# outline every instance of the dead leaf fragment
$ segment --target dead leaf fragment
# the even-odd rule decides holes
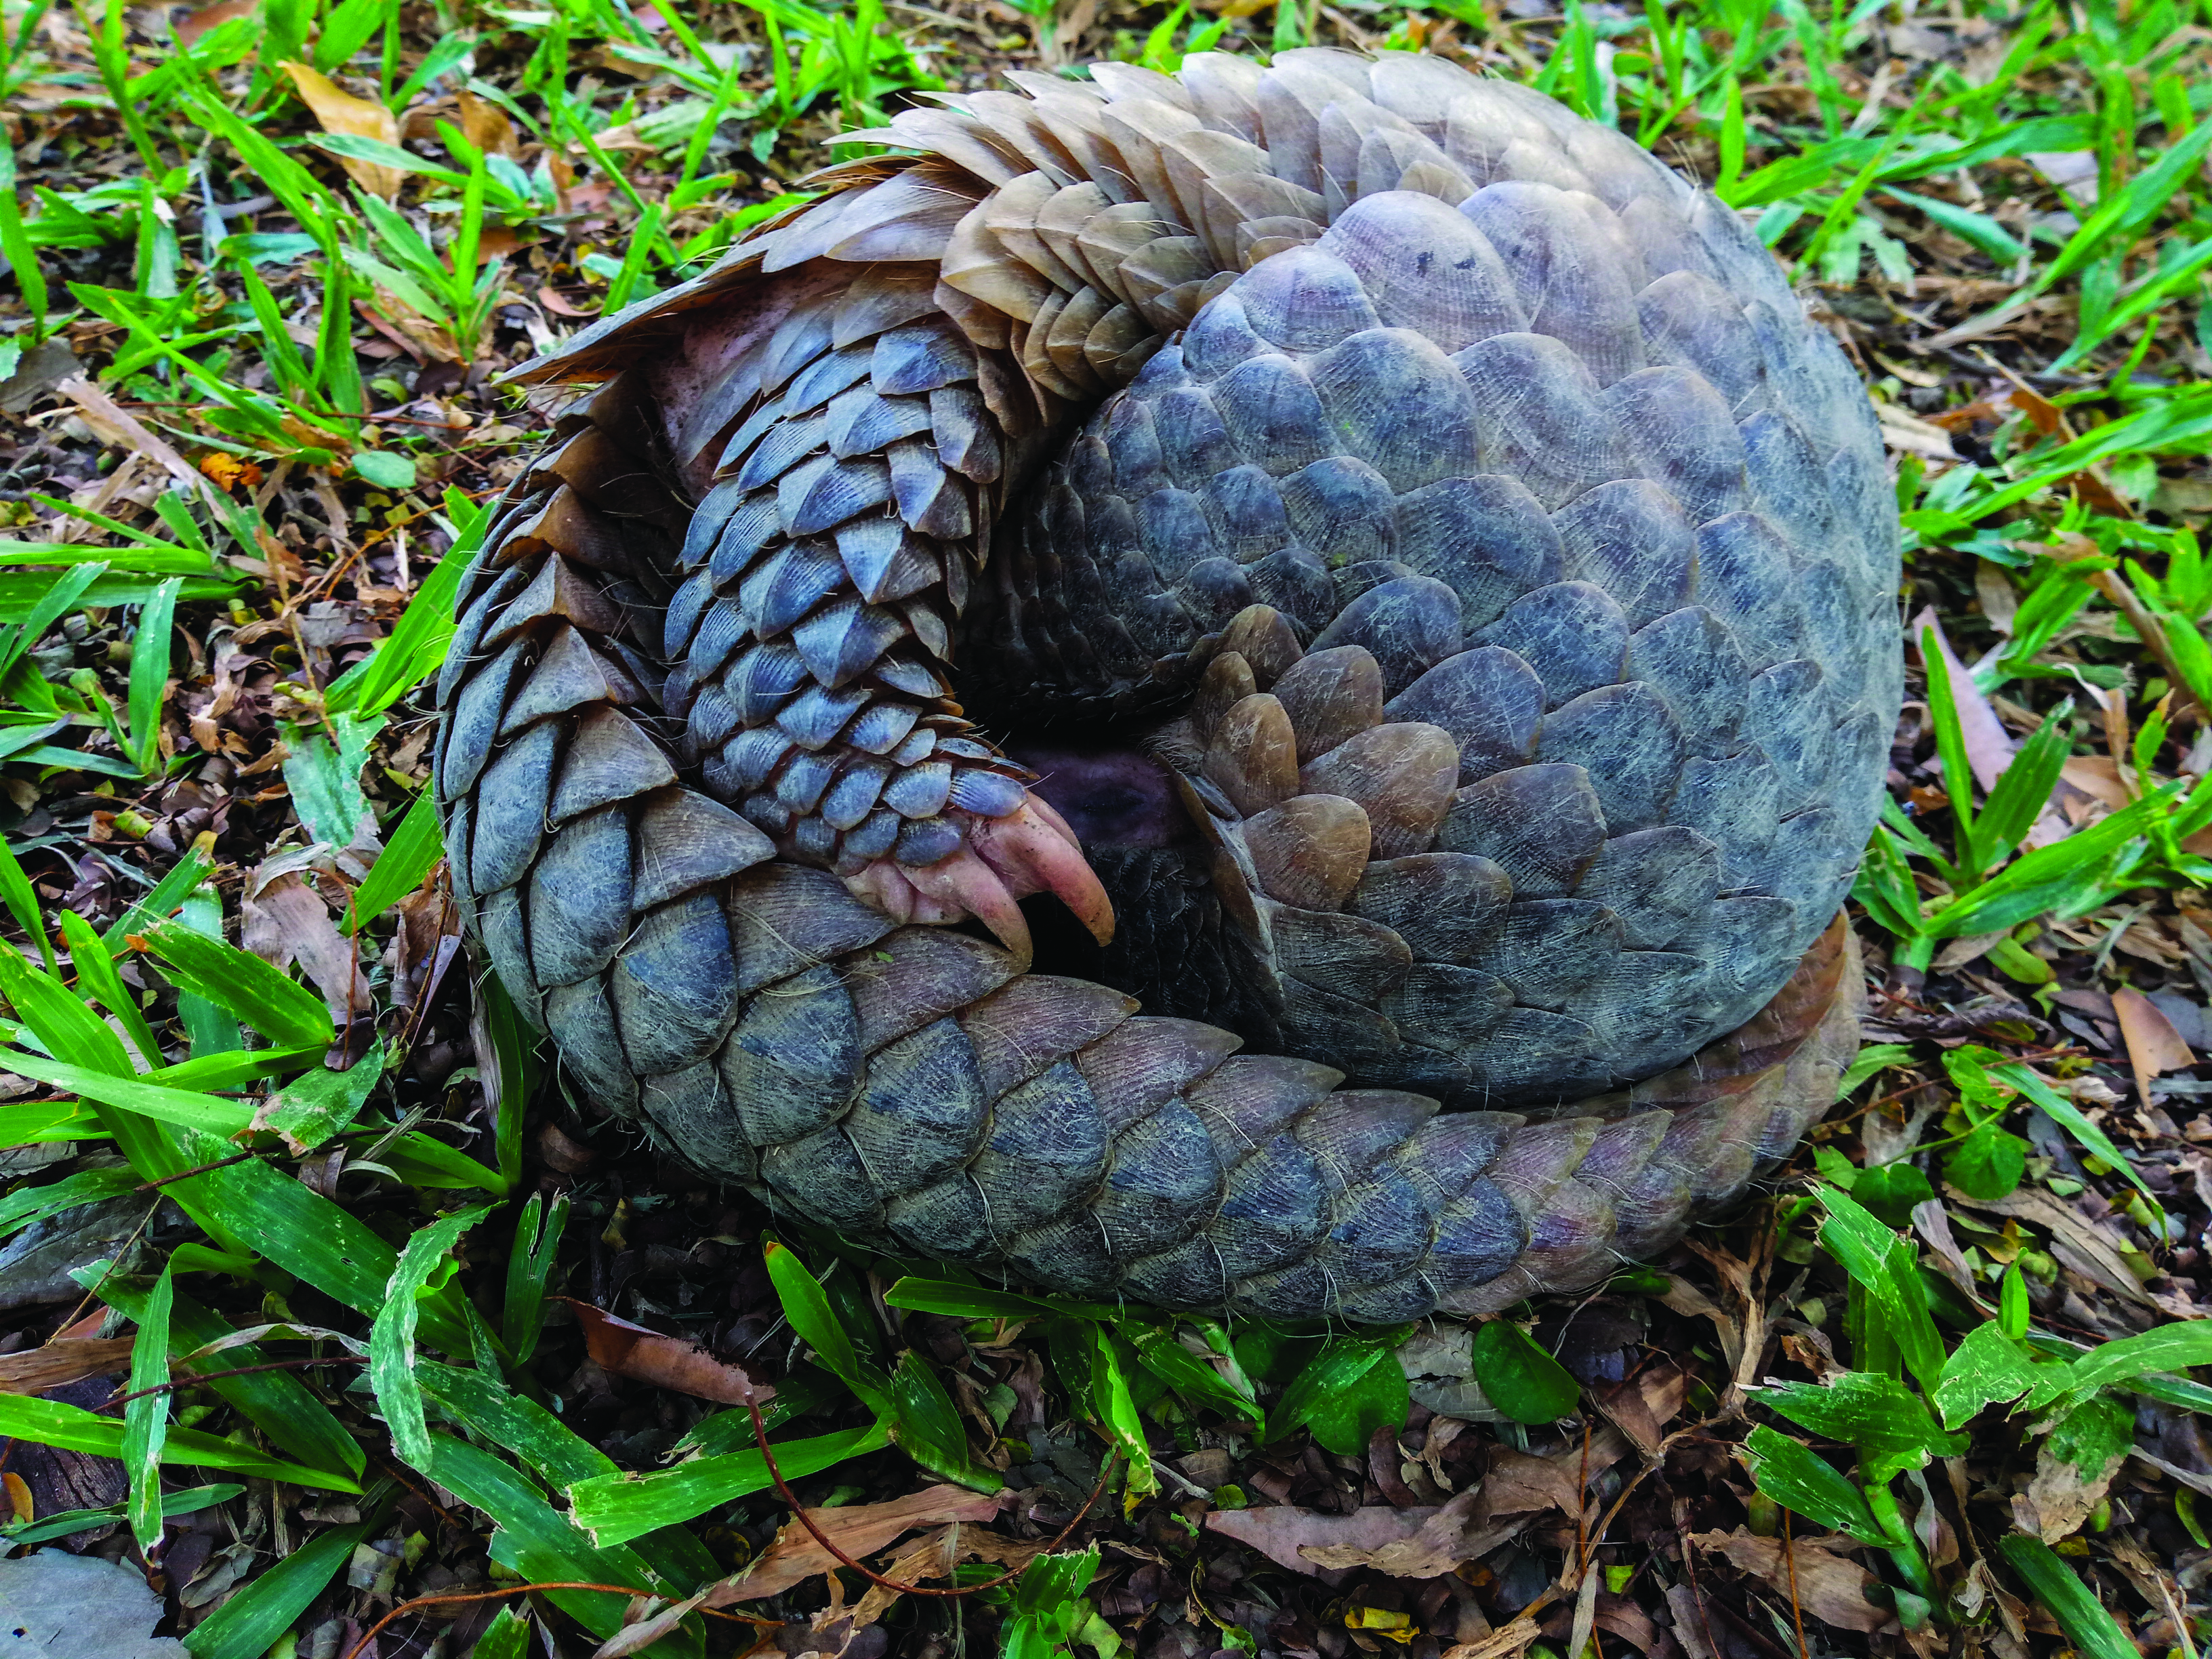
[[[1837,1535],[1793,1539],[1786,1547],[1782,1538],[1760,1538],[1741,1528],[1732,1534],[1710,1533],[1693,1535],[1691,1541],[1699,1547],[1723,1555],[1741,1570],[1752,1574],[1820,1620],[1838,1628],[1869,1633],[1896,1628],[1893,1613],[1873,1605],[1864,1592],[1876,1582],[1875,1575],[1849,1559],[1845,1552],[1858,1547],[1851,1539]]]
[[[1368,1505],[1343,1515],[1291,1505],[1273,1505],[1243,1510],[1209,1511],[1203,1519],[1205,1528],[1247,1544],[1284,1567],[1334,1584],[1353,1565],[1365,1565],[1374,1553],[1413,1539],[1431,1520],[1452,1505],[1439,1508]],[[1472,1491],[1452,1500],[1473,1499],[1477,1494]],[[1329,1565],[1341,1558],[1344,1566]]]
[[[2131,988],[2123,986],[2113,991],[2112,1000],[2135,1075],[2139,1102],[2147,1108],[2152,1102],[2150,1082],[2159,1075],[2195,1065],[2196,1058],[2165,1013],[2146,996]]]
[[[324,130],[330,133],[371,139],[397,147],[400,142],[398,123],[384,105],[352,96],[306,63],[287,62],[281,64]],[[339,163],[362,187],[387,202],[395,198],[404,176],[398,168],[343,156]]]
[[[720,1403],[738,1405],[750,1399],[763,1405],[775,1395],[772,1384],[755,1381],[742,1367],[720,1361],[696,1345],[620,1319],[589,1304],[569,1297],[557,1297],[574,1311],[583,1328],[590,1358],[605,1371]]]
[[[940,1484],[889,1502],[805,1510],[813,1525],[848,1556],[860,1560],[882,1551],[908,1532],[919,1528],[986,1521],[996,1516],[1013,1497],[1008,1491],[988,1495],[949,1484]],[[775,1595],[836,1565],[836,1559],[796,1517],[781,1528],[774,1542],[741,1574],[725,1581],[708,1595],[705,1605],[717,1607]]]
[[[134,1340],[128,1337],[111,1339],[55,1337],[36,1349],[0,1356],[0,1394],[37,1395],[86,1378],[106,1375],[129,1363]]]

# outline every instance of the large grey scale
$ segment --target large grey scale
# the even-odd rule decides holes
[[[435,772],[455,893],[505,991],[556,1042],[574,1093],[776,1207],[866,1241],[1060,1291],[1277,1316],[1394,1321],[1585,1287],[1742,1191],[1818,1118],[1856,1042],[1858,970],[1839,909],[1874,818],[1900,694],[1896,508],[1860,383],[1740,218],[1627,141],[1530,92],[1425,57],[1193,56],[1174,78],[1115,64],[903,112],[868,140],[897,148],[818,174],[823,198],[756,231],[708,274],[585,331],[520,378],[586,387],[507,495],[464,584]]]

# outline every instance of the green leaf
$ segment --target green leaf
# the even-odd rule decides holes
[[[812,1349],[824,1367],[842,1380],[878,1416],[889,1417],[892,1411],[885,1380],[872,1366],[864,1366],[817,1278],[789,1248],[773,1241],[765,1247],[765,1258],[770,1278],[794,1332]]]
[[[2016,1340],[2026,1336],[2030,1324],[2032,1306],[2021,1264],[2016,1259],[2007,1269],[2001,1282],[2000,1297],[2000,1325],[2006,1335]]]
[[[220,1224],[252,1240],[257,1251],[276,1266],[371,1319],[385,1306],[386,1285],[398,1262],[398,1253],[346,1210],[258,1159],[207,1170],[165,1188],[173,1195],[185,1194]],[[440,1302],[422,1309],[422,1333],[447,1352],[468,1351],[467,1328]],[[203,1137],[187,1144],[198,1164],[212,1164],[233,1150],[226,1143]]]
[[[2105,1480],[2133,1448],[2135,1413],[2130,1407],[2106,1394],[2092,1392],[2054,1420],[2044,1449],[2054,1462],[2075,1468],[2086,1484]]]
[[[181,991],[194,994],[234,1016],[278,1046],[331,1046],[336,1034],[328,1009],[319,997],[285,976],[259,957],[175,921],[148,924],[139,934],[165,976]]]
[[[1913,1248],[1850,1195],[1832,1188],[1816,1185],[1815,1191],[1829,1214],[1819,1234],[1820,1241],[1870,1300],[1898,1353],[1924,1388],[1934,1388],[1941,1375],[1946,1352],[1929,1312]]]
[[[349,1560],[355,1547],[368,1539],[373,1528],[362,1522],[321,1532],[231,1595],[213,1614],[192,1628],[184,1643],[195,1659],[260,1659],[311,1606]]]
[[[132,1533],[143,1551],[160,1537],[162,1522],[160,1467],[169,1425],[169,1322],[174,1292],[171,1272],[165,1267],[139,1314],[139,1327],[133,1345],[127,1391],[137,1396],[125,1404],[122,1459],[129,1482],[127,1510]]]
[[[1924,1468],[1929,1457],[1963,1455],[1966,1440],[1943,1432],[1920,1400],[1888,1376],[1863,1371],[1832,1373],[1826,1384],[1784,1383],[1757,1392],[1753,1398],[1803,1427],[1852,1445],[1859,1455],[1863,1479],[1883,1484],[1904,1469]]]
[[[2086,1117],[2074,1103],[2022,1062],[1990,1066],[1989,1074],[1994,1079],[2019,1091],[2092,1153],[2116,1169],[2140,1193],[2158,1213],[2164,1213],[2157,1198],[2132,1164],[2100,1127]]]
[[[135,640],[129,684],[128,701],[131,757],[143,774],[153,774],[160,767],[160,716],[172,658],[171,631],[176,602],[183,584],[180,577],[166,580],[143,605]]]
[[[489,507],[479,508],[450,487],[446,495],[447,516],[455,527],[455,540],[417,590],[390,635],[367,657],[343,673],[325,690],[325,708],[368,716],[382,713],[441,665],[454,629],[453,602],[461,578],[472,560],[489,517]]]
[[[526,1614],[518,1615],[513,1606],[502,1607],[477,1641],[470,1659],[528,1659],[531,1626]]]
[[[1997,1547],[2009,1566],[2058,1622],[2074,1648],[2087,1659],[2140,1659],[2139,1651],[2111,1613],[2104,1607],[2083,1578],[2040,1539],[2016,1534],[1998,1540]],[[2211,122],[2199,131],[2212,131]]]
[[[252,1122],[253,1113],[250,1104],[209,1094],[167,1087],[46,1059],[15,1049],[0,1049],[0,1066],[110,1107],[221,1137],[240,1134]]]
[[[2185,1370],[2212,1364],[2212,1322],[2190,1322],[2163,1326],[2136,1336],[2106,1342],[2075,1360],[2072,1368],[2071,1386],[2078,1391],[2119,1384],[2151,1372]]]
[[[603,1547],[624,1543],[663,1527],[678,1524],[774,1485],[757,1448],[690,1459],[667,1470],[642,1474],[618,1474],[582,1479],[567,1486],[572,1518]],[[776,1462],[787,1481],[817,1473],[890,1443],[889,1419],[880,1419],[869,1426],[774,1445]]]
[[[121,1041],[84,1001],[53,978],[28,964],[13,950],[0,951],[0,994],[50,1054],[71,1056],[82,1069],[126,1079],[135,1073]]]
[[[1080,1332],[1089,1348],[1087,1403],[1097,1423],[1127,1466],[1124,1490],[1125,1507],[1133,1510],[1138,1500],[1158,1490],[1158,1480],[1152,1461],[1147,1436],[1115,1341],[1107,1326],[1090,1322],[1064,1322],[1061,1328]],[[1061,1345],[1054,1345],[1056,1360]]]
[[[1370,1367],[1360,1378],[1347,1388],[1322,1396],[1307,1411],[1306,1424],[1316,1442],[1328,1450],[1345,1456],[1363,1456],[1377,1430],[1403,1428],[1412,1402],[1407,1376],[1393,1357],[1388,1357]]]
[[[370,1341],[370,1379],[389,1427],[397,1455],[411,1467],[429,1474],[433,1455],[416,1367],[416,1339],[419,1312],[417,1298],[461,1235],[491,1209],[491,1206],[483,1205],[448,1215],[413,1233],[387,1280],[383,1304],[374,1318]]]
[[[356,452],[352,459],[352,471],[370,484],[387,490],[402,490],[414,489],[418,477],[414,458],[392,450],[366,449]]]
[[[489,1551],[494,1562],[528,1580],[542,1582],[588,1582],[625,1585],[641,1591],[682,1596],[702,1587],[700,1583],[659,1585],[645,1560],[635,1551],[617,1546],[595,1546],[571,1519],[558,1513],[522,1474],[488,1450],[442,1434],[433,1434],[431,1478],[469,1504],[490,1515],[496,1526]],[[548,1600],[603,1640],[623,1626],[629,1597],[603,1592],[556,1590],[544,1593]],[[661,1639],[653,1654],[681,1659],[701,1653],[700,1638],[688,1626]]]
[[[1936,1196],[1924,1173],[1908,1163],[1899,1162],[1861,1170],[1849,1188],[1851,1195],[1887,1226],[1901,1229],[1910,1224],[1912,1208]]]
[[[1762,1424],[1753,1428],[1745,1443],[1752,1460],[1756,1487],[1780,1504],[1832,1530],[1844,1532],[1867,1543],[1887,1545],[1893,1542],[1875,1521],[1859,1490],[1845,1477],[1803,1444]]]
[[[384,1045],[379,1037],[362,1060],[341,1073],[319,1066],[301,1073],[270,1096],[255,1117],[259,1126],[279,1135],[295,1156],[306,1156],[353,1122],[381,1078],[385,1062]]]
[[[943,1385],[919,1354],[908,1349],[892,1374],[889,1391],[893,1419],[893,1439],[908,1455],[933,1473],[984,1492],[996,1492],[1005,1485],[995,1470],[975,1465],[969,1456],[965,1430],[958,1413]]]
[[[1877,1043],[1862,1046],[1838,1081],[1837,1101],[1843,1101],[1869,1077],[1884,1069],[1908,1065],[1911,1062],[1912,1052],[1910,1045],[1897,1043]]]
[[[200,1382],[236,1408],[276,1447],[305,1465],[359,1479],[365,1466],[365,1455],[357,1439],[292,1370],[248,1370],[275,1358],[257,1344],[232,1344],[214,1358],[193,1363],[191,1371],[220,1368],[234,1373]],[[175,1294],[170,1314],[170,1353],[173,1362],[236,1336],[236,1328],[186,1293]],[[134,1320],[139,1318],[151,1289],[147,1280],[110,1273],[79,1275],[81,1283],[89,1279],[102,1299]],[[184,1252],[198,1247],[182,1246],[172,1264],[177,1271],[191,1271]]]
[[[1509,1320],[1493,1319],[1479,1327],[1474,1336],[1474,1376],[1491,1403],[1512,1420],[1533,1425],[1555,1421],[1574,1409],[1580,1390],[1572,1377],[1520,1327]]]
[[[353,934],[416,889],[444,853],[432,792],[426,788],[410,806],[385,849],[352,896],[343,931]]]
[[[2039,1364],[1998,1323],[1984,1322],[1972,1328],[1946,1363],[1933,1397],[1946,1429],[1958,1429],[1990,1403],[2015,1402],[2015,1411],[2037,1409],[2064,1392],[2070,1380],[2067,1366]]]
[[[501,1309],[501,1331],[504,1344],[516,1365],[526,1364],[536,1349],[543,1328],[543,1304],[549,1278],[556,1264],[558,1243],[570,1211],[568,1194],[557,1194],[541,1219],[541,1196],[532,1192],[521,1211],[513,1241]]]
[[[21,1546],[52,1541],[98,1528],[109,1527],[125,1518],[125,1505],[119,1504],[100,1509],[58,1511],[27,1524],[15,1523],[0,1527],[0,1540]],[[228,1482],[163,1493],[162,1508],[165,1521],[195,1513],[245,1493],[246,1486]]]
[[[2024,1176],[2028,1142],[1984,1121],[1945,1153],[1946,1180],[1967,1197],[1984,1200],[2000,1199],[2016,1190]]]
[[[1141,1364],[1190,1403],[1211,1407],[1233,1415],[1244,1417],[1256,1425],[1263,1419],[1262,1411],[1249,1393],[1238,1389],[1211,1365],[1182,1345],[1170,1328],[1138,1328],[1129,1334]]]
[[[125,1423],[66,1403],[21,1395],[0,1395],[0,1436],[118,1460],[124,1455]],[[356,1492],[361,1489],[351,1480],[326,1472],[301,1468],[212,1435],[173,1427],[167,1433],[161,1454],[162,1463],[225,1469],[322,1490]]]
[[[512,1452],[550,1486],[560,1486],[580,1480],[619,1474],[612,1460],[574,1432],[543,1406],[510,1392],[489,1372],[460,1369],[423,1359],[418,1363],[417,1376],[425,1391],[484,1442]],[[635,1540],[635,1553],[653,1574],[655,1583],[674,1589],[703,1583],[719,1575],[715,1559],[690,1534],[675,1527],[653,1532]]]
[[[338,710],[327,714],[328,733],[285,725],[282,729],[289,750],[283,768],[298,816],[317,841],[341,849],[353,843],[368,806],[359,778],[374,738],[386,722],[381,715],[361,716]]]
[[[128,1168],[104,1167],[79,1171],[43,1187],[23,1186],[0,1197],[0,1238],[27,1225],[75,1207],[131,1191],[142,1183],[140,1176]]]
[[[952,1282],[903,1276],[884,1292],[886,1305],[965,1319],[1001,1319],[1024,1321],[1054,1316],[1107,1321],[1121,1317],[1124,1310],[1110,1304],[1093,1304],[1053,1295],[1030,1295]]]
[[[1260,1438],[1263,1443],[1277,1441],[1302,1425],[1310,1425],[1332,1399],[1356,1388],[1373,1368],[1386,1363],[1397,1369],[1392,1356],[1404,1334],[1395,1329],[1363,1336],[1337,1335],[1329,1338],[1288,1383],[1270,1412]]]

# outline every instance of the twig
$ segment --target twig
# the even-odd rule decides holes
[[[1805,1634],[1795,1564],[1794,1547],[1789,1510],[1785,1506],[1782,1511],[1783,1543],[1784,1560],[1787,1568],[1792,1617],[1802,1659],[1813,1659]]]
[[[205,1373],[189,1373],[164,1382],[113,1397],[93,1409],[103,1413],[137,1399],[235,1376],[332,1364],[364,1364],[369,1362],[362,1357],[342,1355],[270,1362],[255,1365]]]
[[[516,1585],[488,1591],[443,1593],[417,1596],[393,1607],[348,1650],[343,1659],[356,1659],[382,1632],[404,1613],[431,1605],[480,1601],[544,1591],[570,1589],[618,1594],[636,1600],[659,1599],[655,1593],[614,1584],[578,1581],[553,1581]],[[770,1621],[716,1609],[702,1609],[714,1614],[763,1628],[781,1628]]]
[[[189,1179],[256,1158],[259,1155],[251,1150],[217,1161],[162,1176],[143,1183],[132,1190],[141,1193],[152,1191],[172,1183]]]

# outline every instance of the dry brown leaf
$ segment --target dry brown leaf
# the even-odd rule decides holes
[[[172,31],[175,42],[189,48],[211,29],[234,19],[252,15],[260,9],[262,0],[218,0],[216,3],[191,13],[173,24]]]
[[[2159,1075],[2195,1065],[2196,1058],[2164,1012],[2144,994],[2124,985],[2112,992],[2112,1003],[2134,1073],[2139,1103],[2148,1108],[2152,1103],[2151,1081]]]
[[[36,1349],[0,1356],[0,1394],[37,1395],[89,1377],[106,1375],[129,1361],[133,1346],[132,1338],[98,1339],[56,1337]]]
[[[582,1327],[590,1358],[605,1371],[720,1403],[739,1405],[750,1398],[763,1405],[775,1395],[772,1385],[755,1381],[742,1367],[720,1361],[691,1342],[623,1321],[586,1302],[564,1297],[556,1298],[571,1308]]]
[[[1600,1410],[1646,1455],[1656,1455],[1666,1435],[1665,1426],[1681,1409],[1688,1385],[1686,1375],[1670,1362],[1658,1361],[1619,1383],[1593,1391],[1593,1397]]]
[[[115,404],[101,389],[82,377],[72,376],[58,380],[53,388],[76,404],[81,418],[103,444],[127,447],[156,463],[189,495],[213,501],[218,499],[210,482],[174,449]]]
[[[2159,1304],[2133,1276],[2113,1240],[2046,1191],[2026,1186],[2001,1199],[1984,1200],[1969,1199],[1947,1185],[1946,1197],[1974,1208],[2027,1221],[2050,1232],[2052,1254],[2065,1266],[2127,1300],[2151,1306]]]
[[[2118,775],[2118,764],[2108,756],[2072,756],[2062,765],[2061,780],[2112,811],[2119,811],[2132,804],[2133,795]]]
[[[1653,1621],[1633,1600],[1626,1595],[1599,1595],[1594,1621],[1597,1629],[1620,1638],[1645,1654],[1654,1652],[1659,1646],[1661,1634]]]
[[[1871,1603],[1864,1592],[1876,1582],[1875,1576],[1849,1559],[1844,1552],[1858,1547],[1853,1540],[1838,1535],[1793,1539],[1786,1553],[1782,1538],[1760,1538],[1741,1528],[1732,1534],[1709,1533],[1692,1535],[1692,1544],[1723,1555],[1741,1570],[1756,1576],[1808,1613],[1837,1628],[1868,1633],[1895,1628],[1894,1614]]]
[[[1627,1453],[1627,1441],[1609,1426],[1593,1437],[1586,1451],[1580,1444],[1551,1457],[1534,1456],[1503,1448],[1493,1449],[1484,1480],[1438,1507],[1363,1508],[1347,1517],[1285,1506],[1208,1514],[1206,1526],[1247,1542],[1287,1566],[1322,1577],[1364,1565],[1395,1577],[1427,1578],[1447,1573],[1527,1530],[1531,1515],[1553,1510],[1577,1514],[1583,1480],[1595,1480]],[[1413,1524],[1395,1528],[1382,1517],[1387,1513],[1408,1517]]]
[[[325,132],[368,138],[397,147],[400,142],[398,122],[383,105],[352,96],[308,64],[288,61],[280,65],[292,80],[301,98]],[[348,157],[338,157],[341,166],[362,188],[388,202],[395,198],[404,176],[400,169]]]
[[[950,1484],[940,1484],[886,1503],[805,1510],[805,1515],[845,1555],[860,1560],[882,1551],[908,1532],[918,1528],[991,1520],[1013,1498],[1010,1491],[987,1495]],[[836,1559],[796,1517],[784,1524],[769,1547],[741,1573],[720,1583],[708,1595],[704,1606],[717,1607],[775,1595],[836,1565]]]
[[[241,944],[281,970],[295,960],[319,989],[342,1030],[356,1013],[366,1012],[371,1004],[365,975],[360,969],[354,944],[339,934],[325,902],[295,873],[288,872],[264,878],[258,867],[248,879],[241,908]]]
[[[2125,1453],[2112,1458],[2103,1468],[2094,1470],[2061,1462],[2052,1455],[2048,1437],[2039,1447],[2035,1473],[2027,1491],[2013,1498],[2014,1522],[2053,1546],[2077,1533],[2104,1498],[2112,1479],[2125,1462]]]
[[[1273,1505],[1237,1510],[1212,1510],[1204,1516],[1204,1527],[1248,1545],[1282,1566],[1333,1584],[1340,1581],[1349,1565],[1364,1565],[1367,1555],[1415,1538],[1431,1518],[1465,1502],[1458,1514],[1465,1516],[1479,1498],[1479,1489],[1470,1489],[1441,1508],[1369,1505],[1344,1515],[1289,1505]],[[1324,1553],[1333,1557],[1348,1552],[1361,1558],[1345,1567],[1329,1567],[1316,1558]]]
[[[520,155],[516,135],[509,118],[496,103],[478,97],[464,87],[458,97],[463,133],[467,142],[479,150],[514,159]]]

